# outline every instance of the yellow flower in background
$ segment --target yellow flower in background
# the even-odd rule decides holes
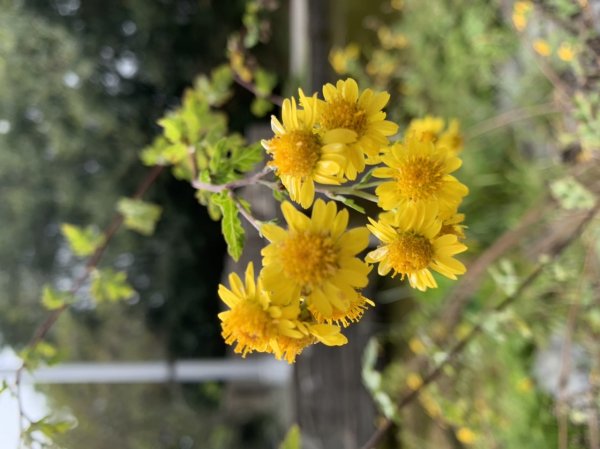
[[[402,33],[391,30],[388,26],[381,26],[377,32],[378,38],[381,43],[382,47],[389,50],[394,49],[400,49],[404,48],[408,45],[408,41],[405,35]]]
[[[533,48],[535,52],[542,56],[546,57],[550,55],[551,53],[551,48],[549,44],[546,40],[542,39],[536,39],[533,43]]]
[[[335,72],[339,74],[343,74],[348,73],[351,64],[357,61],[360,55],[360,47],[356,44],[352,43],[343,48],[333,48],[329,55],[329,61],[331,65]]]
[[[514,3],[513,9],[512,20],[515,27],[518,31],[522,31],[526,28],[528,20],[528,13],[532,10],[533,6],[530,1],[518,1]]]
[[[575,56],[575,52],[573,48],[570,43],[562,42],[557,51],[557,56],[562,60],[566,62],[569,62],[573,60]]]
[[[426,142],[434,142],[438,139],[439,133],[443,130],[445,123],[444,119],[428,115],[423,118],[411,120],[404,136],[410,136],[414,135],[418,140]]]
[[[464,147],[464,139],[460,131],[460,122],[454,119],[449,122],[447,129],[444,130],[445,124],[444,119],[433,116],[425,116],[424,118],[414,119],[410,122],[405,134],[407,137],[413,135],[419,140],[426,142],[436,142],[439,147],[443,147],[456,153],[462,151]]]
[[[469,445],[474,444],[477,439],[477,434],[467,427],[460,427],[456,432],[456,436],[459,441],[464,444]]]
[[[378,263],[378,272],[381,276],[385,276],[391,271],[394,275],[400,274],[402,279],[407,277],[411,287],[424,291],[428,288],[436,288],[437,284],[430,270],[434,270],[451,279],[456,279],[457,275],[463,274],[466,270],[463,264],[457,260],[453,256],[466,250],[466,246],[459,242],[456,236],[451,234],[439,236],[442,223],[430,209],[416,218],[406,214],[400,214],[395,226],[369,219],[371,224],[366,227],[384,244],[367,254],[365,261],[369,263]]]
[[[420,141],[414,135],[407,137],[404,144],[393,144],[381,158],[386,167],[377,168],[373,172],[374,177],[391,180],[377,187],[376,194],[379,199],[378,205],[385,210],[399,209],[411,216],[415,217],[425,211],[431,211],[434,216],[438,215],[442,218],[446,218],[455,212],[463,197],[468,194],[468,188],[450,174],[461,166],[462,162],[455,154],[443,148],[438,148],[434,143]]]
[[[456,213],[442,220],[442,226],[439,233],[439,236],[449,234],[455,235],[459,240],[464,240],[465,236],[464,231],[465,227],[462,223],[464,223],[465,215],[461,213]]]
[[[325,202],[319,199],[315,203],[310,218],[297,210],[288,202],[283,203],[281,209],[288,225],[287,230],[273,224],[264,224],[261,228],[261,232],[271,243],[262,250],[264,268],[261,273],[264,287],[278,297],[292,299],[302,297],[309,310],[315,310],[323,320],[341,320],[339,313],[352,313],[352,305],[356,299],[357,289],[367,286],[370,267],[355,256],[367,247],[369,235],[367,229],[362,227],[346,231],[349,217],[348,211],[344,209],[338,212],[335,202]]]
[[[364,154],[371,158],[377,158],[380,149],[388,144],[388,137],[396,133],[399,128],[396,124],[385,119],[387,115],[382,110],[389,101],[390,95],[386,92],[375,92],[370,89],[366,89],[361,93],[355,80],[350,79],[338,81],[336,85],[326,84],[323,88],[324,101],[318,100],[321,129],[325,132],[341,129],[353,131],[356,136],[356,140],[346,147],[346,164],[344,168],[344,175],[351,180],[356,179],[357,174],[363,171],[365,167],[365,161]]]
[[[304,334],[297,329],[297,320],[300,313],[299,303],[291,301],[286,304],[272,304],[267,292],[262,288],[261,282],[255,283],[253,263],[247,266],[244,283],[235,272],[229,275],[229,289],[223,285],[219,285],[218,295],[230,309],[218,315],[221,321],[222,333],[226,343],[231,345],[236,343],[235,352],[241,353],[243,357],[254,351],[263,352],[273,352],[272,340],[280,336],[284,336],[293,339],[300,339]]]
[[[271,140],[262,140],[262,145],[273,158],[267,165],[274,167],[277,174],[288,191],[292,200],[298,203],[304,208],[309,208],[313,201],[315,192],[314,182],[332,185],[340,184],[343,180],[342,171],[346,164],[345,149],[345,144],[354,141],[356,137],[353,131],[338,129],[319,134],[316,133],[314,127],[317,120],[316,96],[304,98],[303,110],[298,110],[296,103],[293,98],[284,100],[282,107],[282,123],[273,115],[271,123],[275,135]]]
[[[437,141],[437,147],[443,147],[453,152],[457,153],[461,152],[464,148],[464,138],[460,130],[460,122],[454,118],[450,122],[447,128],[439,137]]]

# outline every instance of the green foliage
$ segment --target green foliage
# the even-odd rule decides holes
[[[232,92],[231,88],[233,81],[233,73],[229,65],[222,65],[212,70],[210,78],[204,75],[200,75],[195,82],[195,89],[200,98],[204,99],[210,106],[217,107],[221,106],[231,98]]]
[[[131,298],[136,292],[128,283],[126,273],[122,271],[116,272],[110,268],[104,268],[106,269],[94,270],[92,274],[91,293],[95,300],[99,302],[115,302]]]
[[[279,449],[301,449],[301,434],[300,429],[298,425],[293,425],[289,430],[284,439],[280,444]]]
[[[379,351],[379,345],[376,339],[372,338],[368,343],[363,353],[362,372],[362,377],[364,385],[369,391],[377,405],[386,418],[396,420],[399,418],[398,411],[394,402],[384,388],[383,375],[375,369],[377,358]]]
[[[99,246],[104,242],[104,237],[95,226],[91,225],[84,228],[66,223],[61,225],[61,229],[62,233],[67,240],[69,246],[74,254],[80,257],[87,257],[94,253]]]
[[[157,223],[162,213],[162,208],[155,204],[143,201],[138,199],[122,198],[118,203],[117,208],[118,212],[122,214],[124,218],[124,225],[128,228],[138,232],[143,235],[149,236],[153,234]]]
[[[234,199],[227,192],[223,192],[212,196],[212,202],[220,208],[222,216],[221,222],[223,235],[227,244],[228,253],[233,259],[237,261],[243,252],[245,233],[240,220],[237,206]]]
[[[39,420],[32,422],[26,430],[26,435],[32,440],[34,432],[39,432],[51,440],[57,436],[65,433],[74,428],[78,424],[73,420],[56,420],[56,418],[52,416],[46,416]]]
[[[578,209],[590,209],[596,204],[596,197],[580,183],[571,176],[568,176],[552,182],[550,189],[553,196],[559,203],[561,207],[567,210]]]
[[[28,346],[19,353],[19,357],[23,360],[23,364],[28,370],[32,370],[36,368],[41,364],[51,365],[60,361],[60,355],[57,347],[45,341],[40,341],[33,346]]]
[[[41,303],[48,310],[55,310],[60,309],[67,305],[73,301],[73,295],[68,292],[63,292],[59,291],[48,285],[43,287]]]

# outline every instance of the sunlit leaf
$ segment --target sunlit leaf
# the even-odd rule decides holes
[[[65,292],[61,292],[55,289],[48,285],[43,288],[41,303],[47,310],[54,310],[59,309],[71,302],[73,298],[72,294]]]
[[[153,234],[155,229],[156,224],[160,217],[162,212],[162,208],[155,204],[136,199],[124,198],[118,201],[117,209],[124,217],[124,223],[127,228],[138,232],[144,235],[148,236]]]
[[[279,449],[301,449],[301,434],[299,426],[295,423],[289,430],[286,435],[279,447]]]
[[[245,232],[242,226],[238,213],[237,207],[234,200],[228,195],[228,191],[221,194],[215,195],[212,196],[212,201],[221,208],[222,217],[221,221],[223,234],[227,245],[228,252],[233,259],[237,261],[241,255],[243,250],[245,237]]]
[[[87,226],[85,229],[71,224],[66,223],[61,225],[61,231],[67,240],[70,248],[74,254],[80,257],[85,257],[91,255],[103,242],[104,238],[96,228],[92,226]]]
[[[135,294],[135,290],[131,287],[127,281],[127,276],[125,272],[116,272],[109,268],[99,270],[95,270],[92,274],[91,293],[95,300],[99,302],[115,302],[131,298]]]

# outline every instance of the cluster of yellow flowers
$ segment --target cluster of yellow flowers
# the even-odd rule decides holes
[[[368,276],[373,264],[378,264],[379,275],[391,274],[407,278],[411,286],[421,290],[438,287],[430,269],[452,279],[465,272],[465,267],[452,256],[465,250],[462,220],[464,216],[456,211],[468,189],[450,174],[462,165],[457,153],[463,148],[458,122],[452,121],[445,130],[443,120],[431,117],[411,122],[403,140],[390,145],[389,137],[398,132],[398,126],[387,119],[383,109],[391,98],[387,92],[360,91],[355,80],[349,79],[323,86],[323,101],[314,94],[308,97],[300,89],[298,102],[293,98],[283,100],[282,120],[272,117],[274,138],[262,142],[271,159],[269,163],[294,202],[306,209],[313,207],[309,217],[286,200],[281,208],[287,224],[287,229],[271,223],[263,224],[260,230],[269,243],[262,251],[262,269],[256,281],[252,264],[248,266],[244,282],[235,274],[230,275],[228,288],[220,285],[219,294],[230,310],[219,314],[227,344],[236,344],[235,351],[244,355],[253,351],[268,352],[291,363],[306,346],[318,342],[331,346],[347,343],[341,329],[359,320],[366,309],[375,304],[360,293],[368,283]],[[349,214],[345,208],[338,209],[334,201],[314,200],[316,191],[355,180],[370,165],[378,165],[371,174],[380,179],[375,190],[378,206],[382,209],[377,221],[369,217],[369,225],[347,230]],[[369,245],[369,230],[381,243],[362,260],[358,256]]]

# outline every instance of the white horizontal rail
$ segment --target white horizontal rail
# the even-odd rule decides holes
[[[48,384],[114,383],[165,383],[169,382],[188,383],[196,383],[210,381],[245,381],[273,385],[281,385],[286,383],[290,380],[292,371],[291,366],[286,363],[269,358],[251,358],[244,360],[223,359],[207,360],[192,360],[169,362],[90,362],[66,363],[50,367],[39,368],[31,373],[25,373],[23,377],[23,383]],[[14,381],[17,366],[9,367],[0,366],[0,380]]]

